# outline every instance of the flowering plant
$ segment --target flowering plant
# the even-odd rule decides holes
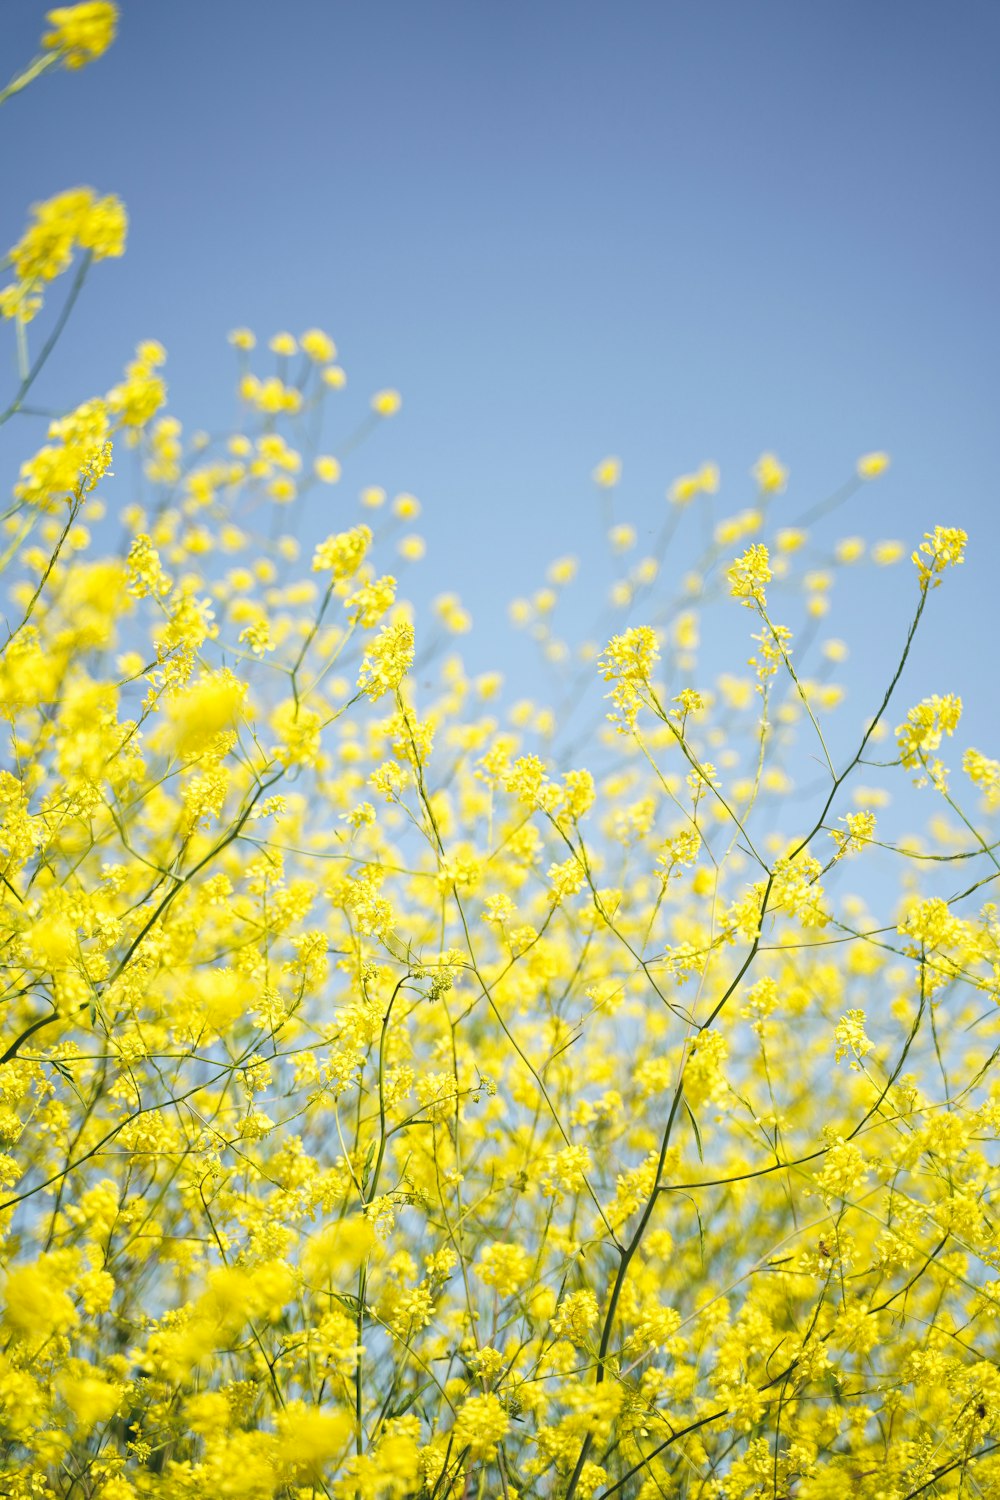
[[[506,701],[500,673],[470,676],[453,646],[472,621],[456,592],[438,598],[427,630],[391,572],[423,555],[416,497],[365,487],[356,513],[304,551],[310,500],[342,479],[346,455],[401,409],[397,391],[381,389],[340,445],[318,437],[347,380],[326,332],[278,333],[261,363],[250,330],[233,332],[241,422],[220,440],[189,439],[167,408],[164,348],[144,342],[114,388],[51,416],[42,446],[22,464],[3,523],[11,623],[0,651],[0,915],[5,959],[0,1057],[0,1489],[18,1500],[532,1497],[895,1497],[1000,1490],[996,1175],[1000,921],[995,903],[1000,762],[968,746],[958,787],[937,755],[961,725],[953,693],[899,710],[895,690],[934,589],[964,559],[965,531],[939,527],[914,550],[913,603],[880,705],[857,733],[836,729],[844,642],[817,643],[837,568],[868,566],[859,537],[806,571],[808,526],[773,524],[790,477],[773,453],[757,460],[755,506],[718,521],[666,613],[655,605],[661,563],[681,517],[720,491],[714,463],[672,483],[659,544],[615,581],[607,644],[572,657],[554,624],[578,562],[557,557],[541,589],[511,607],[571,686],[566,706]],[[123,253],[127,218],[118,200],[78,187],[32,209],[0,307],[18,337],[22,372],[2,420],[19,418],[36,376],[28,329],[60,277],[73,272],[63,320],[95,262]],[[40,57],[0,95],[6,99],[56,61],[79,69],[112,42],[116,7],[98,2],[53,10]],[[881,835],[886,785],[858,786],[861,774],[935,800],[929,840]],[[136,454],[152,497],[120,506],[121,546],[107,523],[114,453]],[[896,863],[888,920],[839,883],[879,853]],[[720,613],[743,630],[733,670],[712,673],[699,662],[700,634]],[[607,457],[592,475],[609,506],[623,466]],[[792,799],[802,743],[824,771]],[[885,472],[887,457],[871,453],[841,495]],[[436,640],[443,659],[418,689],[413,664]],[[611,550],[628,554],[637,530],[611,521]],[[870,565],[891,566],[906,549],[882,542]],[[571,757],[559,732],[571,711],[579,728]]]

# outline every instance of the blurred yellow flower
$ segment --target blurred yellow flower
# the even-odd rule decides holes
[[[888,455],[883,452],[873,452],[860,457],[857,464],[857,474],[864,479],[868,479],[876,477],[885,471],[889,466],[890,460]]]
[[[64,66],[70,69],[78,69],[101,56],[111,45],[115,38],[118,19],[118,8],[108,0],[90,0],[86,3],[53,9],[45,17],[53,29],[43,34],[42,45],[47,51],[59,53]]]
[[[612,456],[606,458],[599,463],[593,471],[592,478],[597,485],[603,488],[612,488],[620,482],[622,467],[620,459]]]

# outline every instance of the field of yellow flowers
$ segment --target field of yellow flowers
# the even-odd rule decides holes
[[[0,1083],[0,1493],[11,1500],[401,1500],[908,1499],[920,1495],[1000,1496],[998,1081],[1000,763],[971,746],[947,769],[963,706],[954,694],[901,705],[895,683],[968,539],[951,525],[873,558],[912,570],[912,613],[898,624],[897,670],[849,754],[830,747],[824,721],[838,700],[835,641],[818,676],[776,608],[800,598],[814,635],[835,568],[870,565],[862,538],[845,537],[826,571],[800,570],[808,528],[773,528],[768,509],[787,477],[773,454],[756,465],[757,505],[721,523],[689,565],[681,608],[613,635],[582,669],[604,696],[568,759],[553,752],[553,711],[506,711],[498,674],[469,677],[455,652],[425,664],[414,612],[385,568],[383,538],[418,502],[364,491],[357,514],[306,554],[301,519],[341,468],[321,424],[345,379],[330,337],[315,328],[258,352],[250,330],[233,333],[242,421],[228,436],[190,441],[167,410],[161,345],[142,343],[117,386],[68,406],[20,468],[2,518],[7,620],[0,658],[0,899],[4,961]],[[128,220],[119,200],[76,186],[32,207],[8,261],[0,308],[20,373],[0,419],[16,423],[93,266],[124,253]],[[39,56],[0,95],[4,102],[46,70],[87,66],[114,41],[116,9],[102,0],[51,11]],[[672,485],[659,549],[617,587],[639,621],[676,519],[720,487],[712,464]],[[875,763],[917,801],[922,833],[889,848],[863,782]],[[744,628],[732,671],[702,679],[698,643],[717,615]],[[573,559],[556,559],[542,593],[514,608],[542,642]],[[893,859],[894,889],[852,895],[847,882],[877,851]],[[797,745],[821,767],[808,793],[790,801]],[[468,622],[457,594],[438,600],[439,627],[456,638]],[[399,394],[381,390],[354,444],[396,413]],[[863,456],[847,490],[876,481],[888,458]],[[609,458],[593,474],[598,492],[613,492],[619,465]],[[111,470],[144,475],[141,504]]]

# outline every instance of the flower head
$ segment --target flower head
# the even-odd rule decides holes
[[[90,0],[86,3],[57,8],[47,13],[47,19],[52,29],[42,36],[42,45],[47,51],[59,53],[64,66],[70,69],[78,69],[101,56],[111,45],[115,38],[118,19],[118,7],[109,0]]]

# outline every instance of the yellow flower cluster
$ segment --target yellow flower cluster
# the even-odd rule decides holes
[[[329,572],[334,580],[346,580],[355,575],[361,567],[372,539],[371,529],[363,524],[346,532],[330,536],[316,548],[313,560],[313,571]]]
[[[928,756],[941,746],[942,737],[952,737],[961,719],[962,701],[957,695],[950,694],[941,697],[936,694],[910,709],[905,722],[896,727],[896,735],[901,764],[910,769],[923,768],[938,787],[944,787],[946,773],[942,763],[936,758],[929,761]],[[918,784],[923,784],[923,778],[918,778]]]
[[[638,563],[624,561],[650,517],[604,526],[617,578],[582,647],[564,624],[564,587],[591,571],[562,547],[515,605],[548,676],[470,668],[460,650],[472,621],[455,589],[403,599],[386,564],[421,504],[370,482],[368,450],[400,399],[387,389],[343,432],[334,342],[318,328],[263,339],[270,370],[252,374],[253,332],[231,335],[244,399],[235,431],[190,435],[167,409],[161,345],[145,341],[106,397],[66,403],[18,477],[0,551],[7,627],[0,649],[0,866],[4,1024],[0,1055],[0,1494],[13,1500],[391,1500],[832,1497],[996,1493],[1000,1485],[996,1172],[1000,1119],[1000,920],[996,900],[1000,758],[963,745],[968,808],[934,756],[963,726],[956,694],[924,697],[890,736],[889,699],[868,719],[843,680],[855,641],[825,632],[839,569],[886,565],[910,549],[850,536],[830,545],[778,510],[787,472],[771,454],[757,462],[758,505],[714,524],[682,508],[720,485],[714,464],[676,481],[662,537]],[[937,527],[915,552],[922,585],[892,671],[921,672],[912,642],[933,616],[932,586],[964,555],[965,532]],[[43,284],[83,243],[73,209],[23,247],[19,282]],[[53,58],[97,54],[102,6],[53,13]],[[132,445],[140,487],[120,496],[107,465],[117,442]],[[771,578],[805,624],[794,636],[765,613]],[[872,452],[844,480],[847,498],[888,463]],[[618,483],[618,459],[594,471],[600,490]],[[930,814],[906,773],[932,780]],[[730,596],[758,611],[752,635]]]
[[[83,187],[60,194],[33,207],[31,220],[21,239],[10,249],[9,258],[17,279],[0,291],[0,316],[27,324],[42,306],[42,291],[45,285],[69,269],[76,250],[83,250],[93,261],[124,254],[127,223],[126,213],[119,199],[111,194],[100,199],[92,188]]]
[[[731,595],[750,607],[758,606],[763,609],[766,605],[765,586],[772,578],[768,548],[762,544],[754,544],[728,568],[728,578]]]
[[[702,465],[696,472],[680,476],[673,484],[668,493],[668,498],[677,504],[683,505],[688,503],[699,494],[713,494],[718,492],[720,479],[718,466],[710,462]]]
[[[46,50],[57,53],[67,69],[78,69],[101,56],[113,43],[117,31],[118,9],[110,0],[85,0],[85,3],[57,8],[47,13],[47,19],[52,29],[42,36],[42,45]]]
[[[966,531],[957,528],[945,528],[938,526],[933,533],[925,534],[925,539],[912,555],[912,560],[917,568],[922,590],[939,587],[941,580],[940,575],[947,567],[960,565],[964,560],[964,550],[968,539]]]

